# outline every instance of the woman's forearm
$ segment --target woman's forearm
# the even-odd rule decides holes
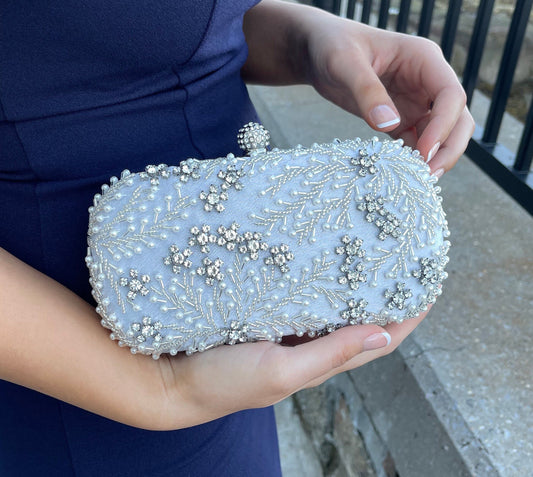
[[[98,316],[90,305],[59,284],[0,249],[0,378],[31,388],[96,413],[130,425],[144,427],[154,421],[149,404],[161,385],[156,372],[157,363],[145,356],[135,356],[109,339],[107,331],[100,325]]]
[[[315,8],[274,0],[264,0],[247,12],[244,18],[243,28],[249,50],[248,59],[241,72],[244,80],[248,82],[275,85],[307,83],[306,62],[307,50],[306,39],[302,32],[301,26],[311,18],[327,14]]]

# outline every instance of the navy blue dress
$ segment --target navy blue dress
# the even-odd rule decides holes
[[[115,0],[0,0],[0,245],[19,258],[70,288],[84,299],[91,301],[85,262],[88,207],[101,184],[126,168],[137,172],[149,163],[176,164],[189,157],[208,158],[236,151],[236,130],[256,116],[239,73],[248,53],[242,31],[242,16],[257,0],[181,0],[139,0],[126,2]],[[276,431],[272,408],[240,412],[197,427],[167,432],[146,431],[120,424],[11,383],[0,381],[0,476],[42,476],[275,476],[280,474]]]

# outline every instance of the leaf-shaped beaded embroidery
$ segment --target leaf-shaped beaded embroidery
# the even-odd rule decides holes
[[[256,125],[248,125],[239,141],[258,148],[245,158],[232,156],[204,161],[189,159],[178,166],[155,165],[138,174],[125,173],[96,195],[90,214],[87,262],[102,324],[112,330],[112,337],[136,352],[151,354],[204,351],[214,346],[261,339],[279,341],[285,334],[321,334],[349,324],[394,322],[418,315],[440,295],[449,244],[447,225],[435,182],[417,151],[402,147],[401,141],[355,140],[295,149],[266,151],[267,133]]]

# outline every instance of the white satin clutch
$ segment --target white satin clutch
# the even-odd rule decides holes
[[[267,150],[268,134],[260,125],[249,123],[239,133],[239,142],[250,156],[204,160],[188,159],[178,166],[150,165],[141,173],[123,172],[120,179],[113,177],[96,197],[90,210],[87,263],[101,324],[112,331],[111,338],[137,352],[157,357],[162,353],[203,351],[216,346],[258,340],[280,341],[284,335],[320,334],[350,324],[399,322],[418,315],[440,295],[449,246],[447,222],[441,204],[440,190],[421,156],[398,140],[349,140],[284,150]]]

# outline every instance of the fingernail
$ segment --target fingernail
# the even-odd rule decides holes
[[[441,178],[445,172],[443,168],[440,168],[436,170],[432,175],[438,178]]]
[[[389,106],[385,105],[381,105],[374,108],[370,113],[370,118],[377,128],[382,129],[400,123],[400,118],[396,114]]]
[[[382,348],[388,346],[391,342],[391,335],[387,332],[382,332],[380,333],[376,333],[369,336],[364,340],[363,347],[364,351],[372,350]]]
[[[433,157],[434,157],[438,150],[440,146],[440,142],[437,142],[431,149],[428,154],[426,163],[429,163]]]

